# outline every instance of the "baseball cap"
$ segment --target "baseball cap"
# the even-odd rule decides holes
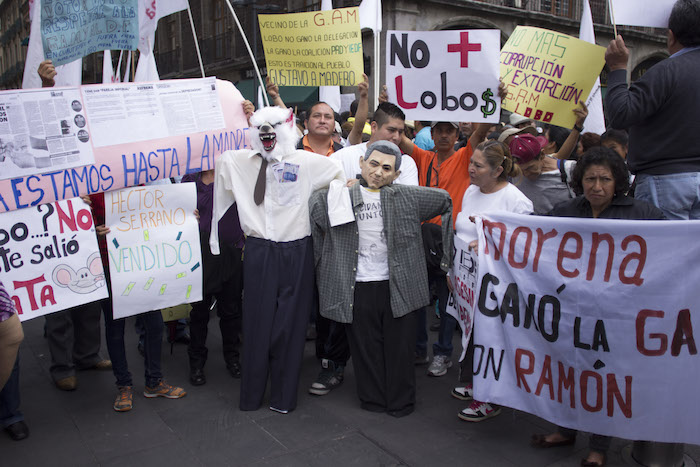
[[[514,113],[512,113],[509,118],[510,120],[510,124],[514,126],[516,126],[526,122],[531,122],[532,120],[533,119]]]
[[[534,128],[529,126],[521,129],[519,128],[511,128],[504,130],[501,134],[498,139],[499,142],[505,142],[507,138],[513,135],[524,134],[529,134],[533,136],[537,136],[537,130]]]
[[[536,137],[530,134],[521,134],[514,137],[509,146],[512,156],[516,158],[518,163],[527,163],[537,158],[540,154],[542,147],[540,140]]]
[[[459,128],[459,127],[458,123],[454,122],[453,122],[434,121],[431,124],[431,128],[433,128],[439,124],[442,123],[446,123],[451,125],[455,128]]]

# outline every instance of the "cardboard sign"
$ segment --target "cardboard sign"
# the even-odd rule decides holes
[[[503,108],[532,119],[572,129],[576,119],[573,111],[580,101],[585,101],[589,94],[605,63],[604,58],[605,48],[557,32],[539,28],[518,26],[501,51],[501,76],[508,89],[508,96],[503,101]]]
[[[611,21],[618,25],[624,25],[648,27],[668,28],[670,14],[676,0],[611,0],[612,11],[611,12]]]
[[[110,229],[107,239],[113,307],[115,319],[173,306],[202,300],[202,269],[198,222],[194,215],[197,197],[194,183],[136,187],[105,193],[106,224]]]
[[[115,190],[163,179],[214,168],[215,158],[227,150],[247,148],[247,120],[242,109],[243,97],[230,82],[204,78],[196,79],[166,80],[152,83],[126,83],[89,85],[78,88],[48,88],[41,90],[0,92],[0,102],[9,93],[38,93],[47,96],[59,93],[79,96],[68,103],[70,116],[84,115],[86,126],[77,132],[78,144],[94,157],[95,164],[69,168],[36,169],[33,174],[17,176],[0,181],[0,212],[14,210],[80,195]],[[63,117],[57,114],[30,117],[60,128]],[[9,126],[16,138],[25,133],[9,113]],[[14,163],[8,157],[4,164]],[[38,96],[34,101],[43,102]]]
[[[280,86],[353,86],[362,81],[363,65],[363,54],[358,7],[311,12],[274,15],[258,15],[259,24],[264,48],[268,75],[273,82]]]
[[[64,0],[41,0],[41,30],[45,59],[52,60],[54,65],[62,65],[97,51],[108,50],[136,50],[139,38],[138,0],[86,0],[82,1]]]
[[[474,251],[469,250],[467,243],[455,234],[454,243],[455,251],[453,261],[453,266],[450,272],[450,280],[452,284],[452,291],[449,296],[446,311],[457,320],[462,330],[462,353],[459,360],[464,359],[473,328],[475,293],[478,276],[478,258]]]
[[[388,31],[386,43],[386,70],[389,100],[404,110],[407,119],[460,122],[498,122],[500,117],[500,100],[498,96],[499,70],[500,30],[469,30],[465,31]]]
[[[0,214],[0,278],[14,302],[21,321],[27,320],[105,298],[108,294],[90,207],[78,197],[22,210]]]
[[[474,398],[527,411],[564,427],[627,439],[699,444],[700,440],[700,412],[692,402],[698,385],[697,362],[699,357],[696,339],[700,316],[698,312],[700,273],[699,221],[640,221],[608,219],[562,218],[495,213],[476,221],[479,235],[479,278],[474,333]],[[659,394],[663,394],[664,403],[659,404]]]

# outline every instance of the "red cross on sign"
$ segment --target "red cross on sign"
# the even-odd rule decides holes
[[[474,52],[481,51],[481,44],[473,44],[469,43],[469,32],[463,30],[460,34],[460,44],[448,44],[447,48],[448,52],[456,52],[460,53],[461,57],[461,61],[460,66],[464,68],[468,68],[468,52]]]

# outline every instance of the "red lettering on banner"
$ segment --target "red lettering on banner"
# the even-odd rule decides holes
[[[494,248],[494,252],[493,254],[494,260],[500,260],[501,253],[504,249],[507,231],[505,224],[498,222],[493,222],[483,218],[483,229],[485,234],[487,230],[490,232],[490,239],[493,239],[493,229],[498,228],[501,232],[499,244],[498,248]],[[489,255],[489,243],[488,241],[489,237],[487,237],[487,241],[485,245],[485,254]]]
[[[583,241],[580,235],[574,232],[566,232],[563,237],[558,250],[557,261],[557,268],[561,275],[568,278],[573,278],[578,276],[580,270],[576,269],[569,271],[565,270],[563,266],[563,259],[569,259],[576,260],[582,257]],[[571,251],[564,250],[569,239],[573,239],[575,242],[575,250],[570,252]]]
[[[522,387],[529,393],[531,392],[526,380],[524,376],[529,375],[534,373],[534,368],[535,358],[533,352],[523,349],[517,348],[515,354],[515,367],[517,386]],[[523,356],[527,356],[529,360],[528,368],[523,368],[521,364]]]
[[[629,253],[622,261],[619,270],[619,279],[624,284],[633,284],[639,286],[644,282],[641,276],[645,263],[647,248],[645,240],[641,236],[635,235],[631,235],[624,238],[621,245],[622,250],[626,251],[629,244],[634,241],[640,246],[640,253]],[[637,267],[634,275],[631,277],[626,276],[625,273],[627,266],[631,260],[638,260]]]
[[[651,333],[645,337],[647,318],[664,318],[665,314],[662,310],[653,310],[643,309],[638,314],[636,321],[636,335],[637,349],[642,355],[649,356],[660,356],[665,354],[668,348],[668,336],[664,333]],[[671,355],[675,357],[680,355],[681,347],[686,344],[689,355],[697,355],[697,348],[694,337],[693,332],[689,309],[684,309],[679,311],[677,316],[676,325],[671,344]],[[655,349],[651,349],[646,346],[647,340],[655,339],[659,341],[659,346]]]
[[[55,203],[55,206],[58,217],[60,230],[61,233],[64,233],[64,226],[67,226],[72,232],[77,230],[75,215],[72,204],[71,200],[67,200],[69,212],[68,214],[62,209],[60,203]]]
[[[677,318],[677,322],[671,346],[671,356],[679,356],[681,346],[687,345],[689,354],[694,355],[698,353],[693,335],[693,331],[690,316],[690,312],[687,308],[680,311]]]
[[[664,354],[667,348],[667,336],[662,333],[655,333],[649,334],[649,339],[658,339],[660,342],[658,349],[650,349],[645,346],[645,327],[647,318],[653,317],[656,318],[663,318],[665,313],[661,310],[652,310],[644,309],[639,312],[635,322],[636,334],[637,349],[642,355],[649,356],[659,356]]]
[[[619,407],[623,414],[627,418],[631,418],[632,414],[632,396],[631,392],[632,376],[625,376],[625,398],[622,397],[616,380],[614,374],[607,374],[607,416],[613,417],[614,401],[617,401]]]
[[[547,385],[549,388],[550,399],[554,400],[554,392],[552,376],[551,363],[551,358],[549,355],[545,355],[544,361],[543,365],[542,370],[535,394],[539,396],[544,385]]]
[[[593,233],[591,251],[589,258],[588,269],[586,277],[587,280],[592,280],[595,272],[597,254],[599,245],[605,240],[608,244],[608,253],[604,277],[604,281],[608,282],[610,278],[614,254],[614,240],[610,234],[605,234]]]
[[[399,107],[407,109],[413,109],[418,106],[418,102],[410,103],[405,101],[403,97],[403,87],[402,76],[397,76],[395,79],[395,86],[397,94],[397,100]]]
[[[601,375],[595,372],[587,370],[584,370],[581,374],[580,378],[581,392],[581,402],[582,406],[586,411],[593,412],[599,412],[603,406],[603,399],[602,395],[603,389],[603,383]],[[589,390],[591,390],[595,398],[594,405],[589,404],[588,399]],[[591,389],[589,382],[591,378],[595,381],[595,387]]]
[[[574,369],[569,366],[567,371],[564,370],[564,366],[562,362],[558,362],[558,402],[562,404],[562,394],[564,389],[569,389],[570,407],[575,409],[575,386]]]
[[[39,307],[34,290],[34,286],[38,284],[46,281],[43,274],[35,279],[24,281],[13,281],[13,285],[16,290],[22,288],[26,289],[32,311],[36,311]],[[47,302],[51,302],[52,306],[56,304],[53,293],[53,289],[49,284],[42,287],[40,294],[41,306],[45,306]]]
[[[548,239],[556,237],[558,232],[554,229],[545,234],[543,230],[539,228],[536,229],[537,235],[537,245],[534,259],[533,264],[533,272],[537,272],[538,270],[539,259],[541,254],[544,243]]]
[[[530,246],[532,239],[532,231],[526,227],[521,226],[516,228],[511,237],[510,246],[510,250],[508,256],[508,263],[514,268],[519,269],[523,269],[527,266],[530,252]],[[521,262],[516,262],[514,257],[518,236],[518,235],[525,232],[526,238],[523,254],[523,258]]]

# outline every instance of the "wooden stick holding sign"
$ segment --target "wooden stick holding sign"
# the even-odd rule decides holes
[[[614,15],[614,10],[611,1],[613,0],[608,0],[608,7],[610,11],[611,22],[613,26],[614,30],[614,36],[616,40],[618,38],[618,34]]]

